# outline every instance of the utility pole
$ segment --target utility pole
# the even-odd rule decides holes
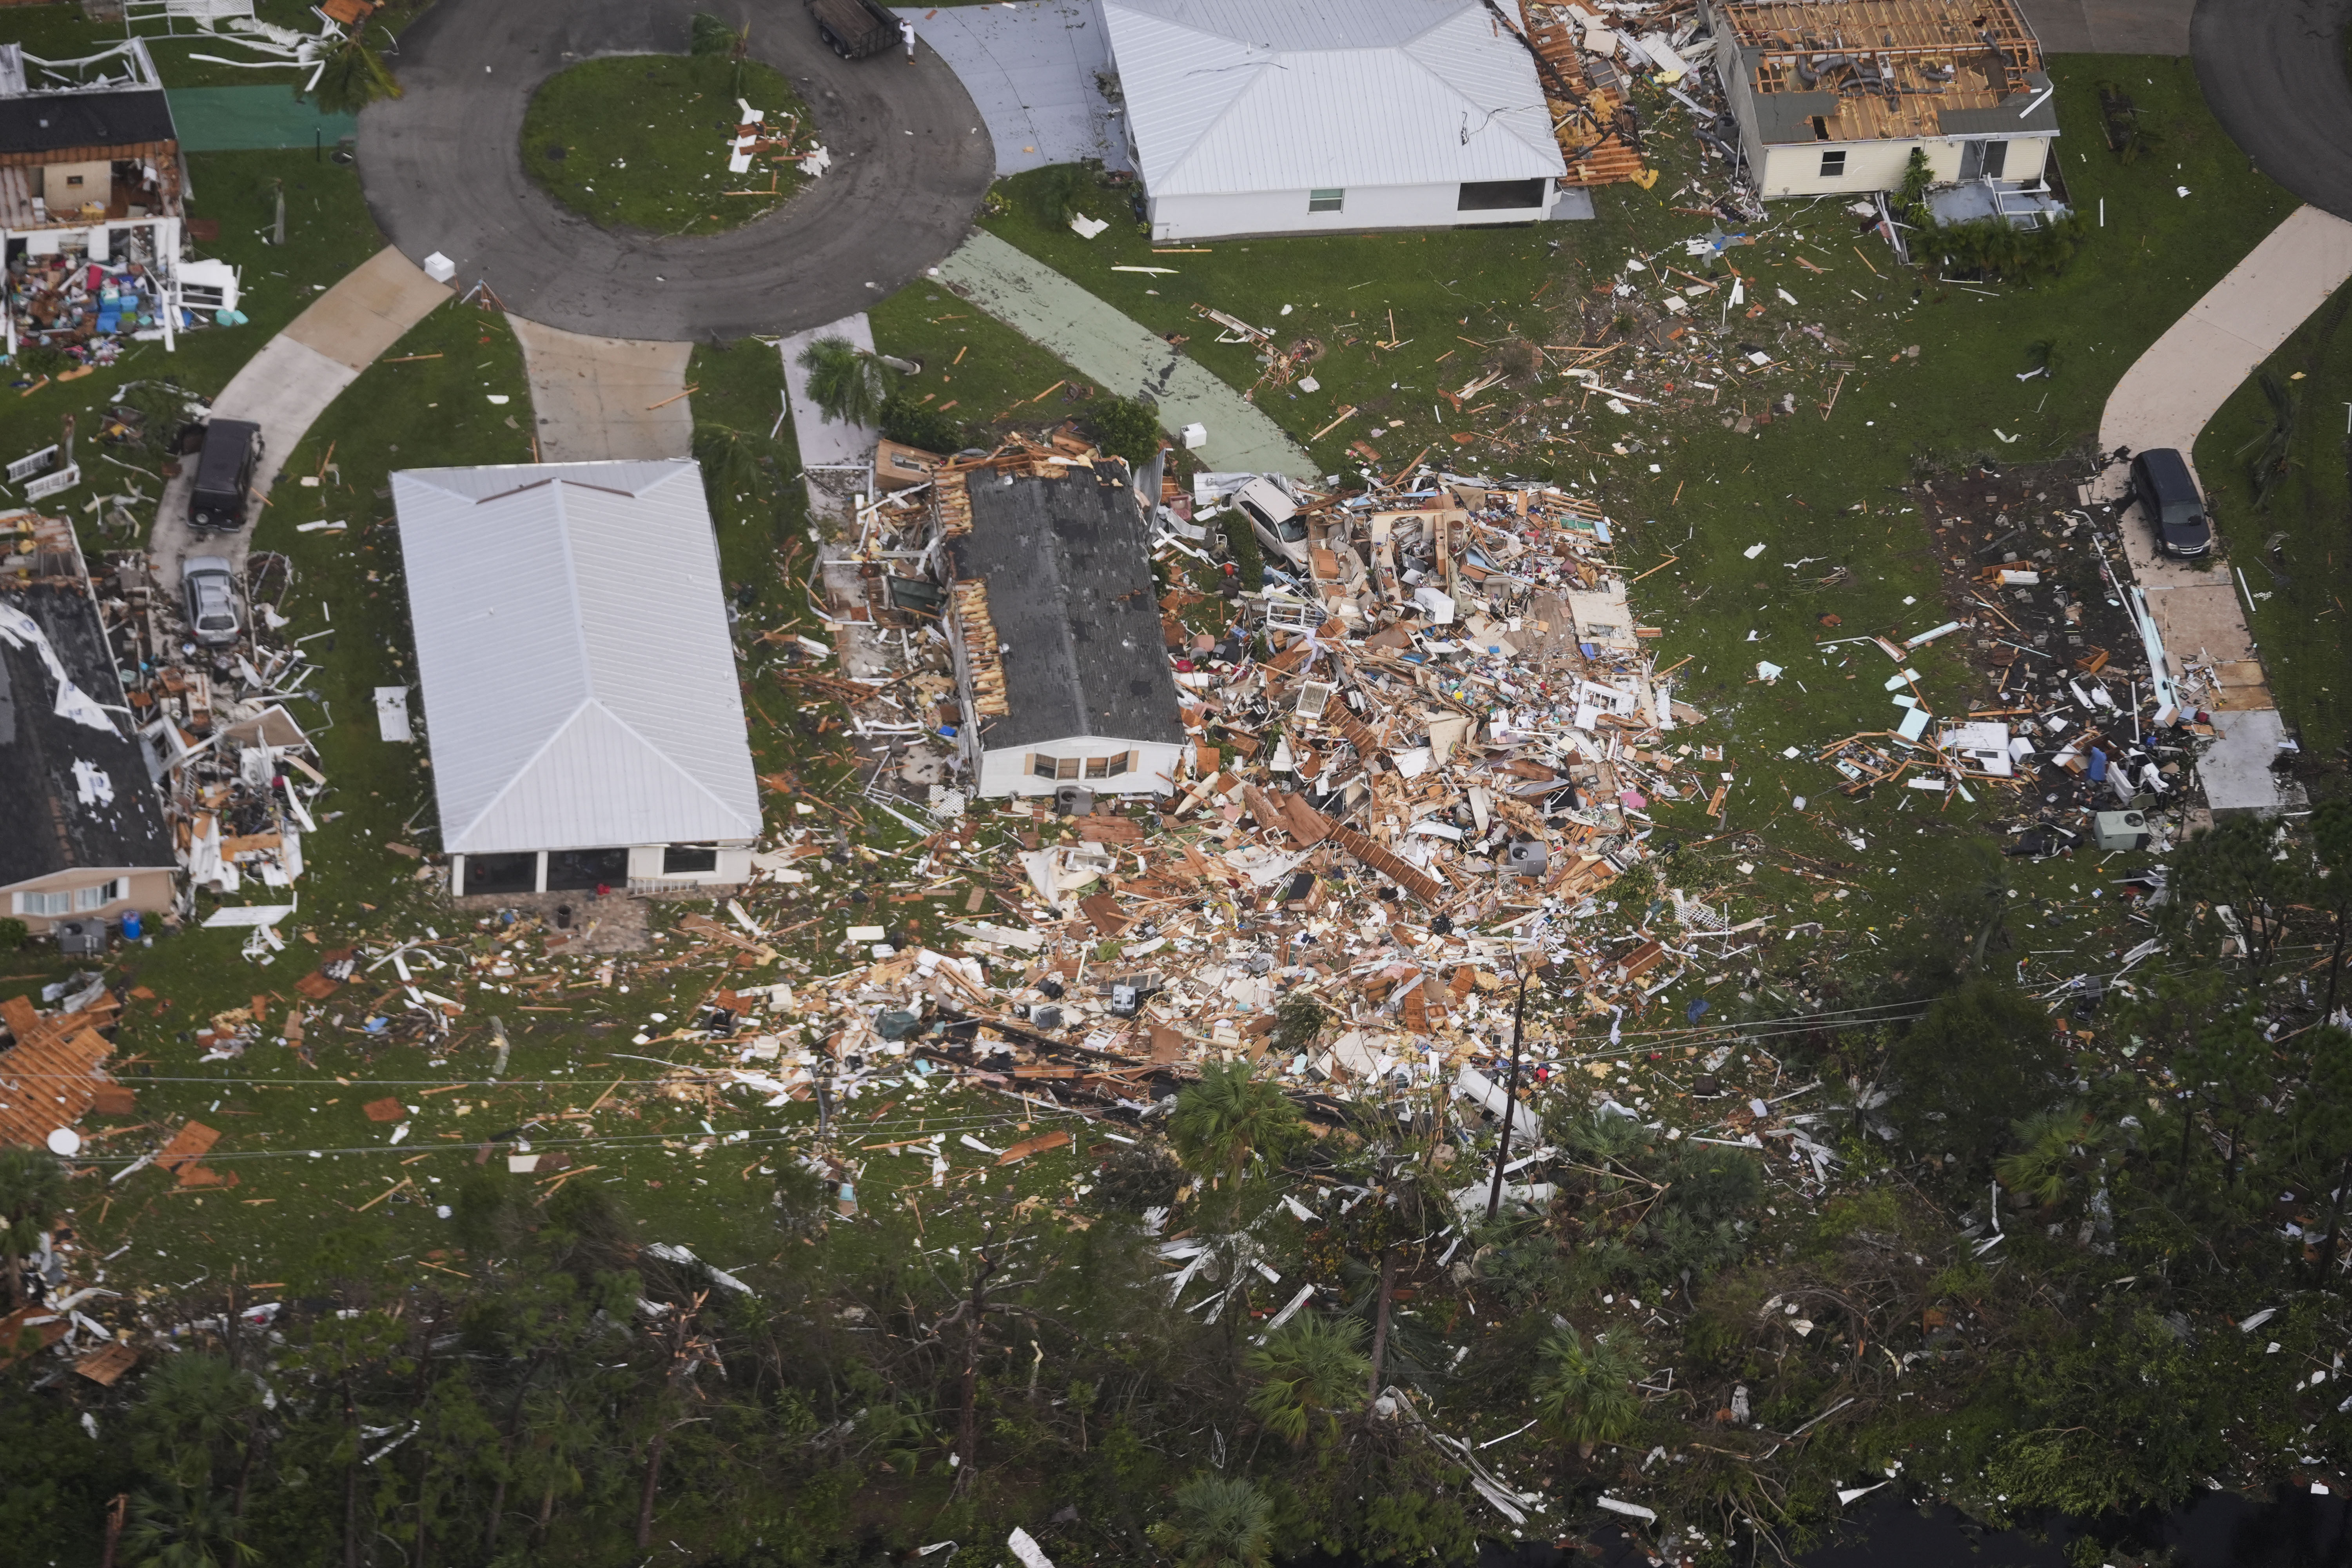
[[[1510,1066],[1506,1090],[1506,1100],[1486,1215],[1487,1222],[1492,1223],[1498,1214],[1507,1162],[1508,1158],[1523,1047],[1525,999],[1533,971],[1523,956],[1520,961],[1521,976],[1514,1014]]]

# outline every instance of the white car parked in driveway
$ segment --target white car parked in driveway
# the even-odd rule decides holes
[[[234,584],[234,573],[229,562],[220,557],[194,557],[183,563],[183,588],[190,635],[194,641],[209,647],[236,643],[240,630]]]

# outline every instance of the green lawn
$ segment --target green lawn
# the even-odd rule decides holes
[[[2224,568],[2241,574],[2254,601],[2252,623],[2273,698],[2302,734],[2305,750],[2325,757],[2352,740],[2352,647],[2347,647],[2344,584],[2352,547],[2343,524],[2352,498],[2352,435],[2338,429],[2337,415],[2352,398],[2352,335],[2343,330],[2352,305],[2352,285],[2336,293],[2221,408],[2196,445],[2195,461],[2229,559]],[[2284,471],[2259,502],[2255,500],[2254,467],[2277,456],[2273,436],[2282,420],[2263,385],[2266,377],[2288,400]]]
[[[2167,127],[2162,168],[2108,163],[2080,111],[2085,79],[2063,61],[2077,201],[2109,200],[2109,226],[2066,279],[2032,290],[1948,289],[1914,304],[1908,288],[1874,274],[1827,208],[1778,214],[1774,238],[1731,254],[1759,298],[1784,284],[1806,307],[1772,306],[1748,331],[1795,363],[1764,385],[1798,392],[1801,416],[1741,438],[1717,423],[1725,408],[1685,391],[1689,369],[1619,350],[1609,382],[1665,401],[1665,414],[1620,420],[1548,382],[1568,438],[1536,469],[1598,488],[1624,529],[1623,558],[1638,571],[1680,554],[1640,590],[1644,618],[1664,627],[1660,662],[1690,658],[1681,693],[1718,716],[1693,739],[1724,745],[1739,781],[1731,826],[1766,836],[1685,849],[1672,872],[1690,890],[1759,913],[1801,901],[1788,852],[1848,860],[1843,831],[1870,833],[1874,875],[1840,911],[1846,929],[1898,924],[1929,890],[1977,878],[1984,805],[1905,825],[1900,799],[1830,805],[1825,771],[1779,753],[1885,723],[1883,693],[1811,658],[1815,613],[1833,602],[1849,628],[1921,628],[1945,617],[1924,534],[1894,491],[1927,457],[1996,450],[2044,458],[2071,448],[2090,428],[2112,375],[2288,207],[2283,193],[2237,171],[2178,62],[2103,62],[2158,79],[2136,92]],[[412,668],[383,479],[397,464],[528,460],[528,413],[482,397],[522,392],[520,363],[502,321],[450,306],[416,329],[394,355],[442,354],[370,369],[289,458],[289,474],[314,472],[331,441],[343,488],[280,487],[258,542],[293,554],[303,585],[284,607],[304,633],[333,624],[320,685],[339,720],[320,739],[339,820],[317,837],[302,890],[305,925],[323,943],[408,934],[446,919],[410,881],[416,862],[381,848],[390,839],[432,847],[429,788],[416,752],[375,740],[367,693]],[[1546,302],[1585,296],[1633,247],[1649,256],[1706,223],[1670,213],[1677,172],[1652,192],[1608,191],[1597,225],[1225,245],[1173,258],[1175,279],[1108,272],[1150,247],[1118,226],[1091,245],[1014,212],[999,228],[1162,331],[1187,332],[1204,362],[1245,386],[1256,366],[1188,310],[1194,300],[1323,340],[1323,394],[1260,399],[1302,437],[1349,400],[1404,423],[1377,437],[1384,467],[1469,421],[1427,413],[1432,391],[1506,331],[1573,343],[1583,325]],[[27,447],[68,408],[88,409],[120,377],[163,364],[206,391],[309,298],[377,244],[349,171],[275,153],[199,159],[200,209],[224,217],[221,250],[248,266],[253,327],[191,337],[176,361],[150,347],[122,369],[0,407]],[[730,584],[753,586],[743,628],[824,635],[797,584],[809,561],[789,431],[771,441],[781,377],[772,349],[749,342],[696,351],[698,439],[732,432],[740,452],[716,471],[722,558]],[[133,1010],[122,1050],[184,1085],[153,1084],[142,1117],[208,1108],[236,1077],[307,1074],[284,1052],[197,1068],[192,1023],[292,979],[308,942],[272,973],[250,969],[224,933],[186,933],[132,961],[170,1011]],[[925,363],[916,388],[986,418],[1047,424],[1084,408],[1052,395],[1031,416],[1014,408],[1067,374],[1048,355],[919,283],[874,312],[882,347]],[[713,977],[689,969],[582,999],[569,1014],[519,1029],[513,1076],[547,1079],[479,1102],[509,1117],[571,1102],[562,1082],[612,1048],[593,1023],[638,1029],[653,1009],[679,1014]],[[171,1264],[267,1256],[288,1215],[365,1201],[384,1154],[257,1168],[240,1192],[203,1200],[226,1212],[205,1246],[177,1238]],[[756,649],[746,677],[759,765],[852,810],[849,763],[824,715]],[[226,1100],[280,1147],[358,1147],[357,1097],[271,1090]],[[486,1037],[475,1032],[443,1068],[331,1029],[320,1033],[318,1075],[362,1079],[481,1071]],[[755,1213],[673,1212],[647,1182],[680,1154],[656,1147],[613,1158],[663,1227],[724,1239]],[[2011,873],[2021,890],[2047,898],[2053,945],[2099,920],[2075,873],[2057,863]],[[829,967],[841,929],[874,905],[829,894],[787,945],[796,963]],[[1802,553],[1849,563],[1853,579],[1832,602],[1789,593],[1781,563]],[[1827,421],[1810,407],[1833,379],[1791,327],[1822,323],[1856,366]],[[1975,689],[1954,648],[1945,644],[1919,657],[1929,697],[1948,711]],[[289,246],[261,247],[269,177],[289,180]],[[2018,384],[2026,342],[2060,339],[2056,379]],[[889,911],[929,933],[961,907],[930,900]],[[1710,826],[1689,806],[1663,811],[1664,834],[1702,838]],[[1746,677],[1759,656],[1790,666],[1797,679],[1751,689]],[[1512,467],[1488,416],[1468,459]],[[867,842],[887,849],[906,840],[888,817],[866,809]],[[134,1186],[119,1194],[109,1226],[163,1200]],[[843,891],[887,880],[887,862],[862,861]],[[348,533],[296,535],[291,523],[344,517]],[[645,1109],[645,1131],[669,1136],[691,1126]],[[1361,416],[1317,450],[1335,466]],[[2176,181],[2212,194],[2209,208],[2170,195]],[[1833,284],[1866,296],[1839,307]],[[1912,342],[1920,359],[1885,362]]]
[[[764,111],[769,134],[793,136],[795,151],[811,142],[814,128],[805,105],[782,75],[754,60],[735,64],[719,56],[628,56],[585,60],[551,77],[533,95],[523,127],[523,159],[530,176],[559,202],[605,226],[667,235],[717,233],[776,211],[799,189],[804,179],[782,150],[760,153],[747,174],[729,174],[727,162],[740,116],[738,97]]]
[[[1088,396],[1099,390],[1050,353],[935,284],[919,282],[903,289],[868,312],[878,351],[921,364],[921,373],[903,380],[904,395],[971,427],[967,435],[982,445],[1006,428],[1041,429],[1084,414]]]

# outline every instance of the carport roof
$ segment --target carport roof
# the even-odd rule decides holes
[[[1103,14],[1147,188],[1154,196],[1517,180],[1565,174],[1532,58],[1519,41],[1497,29],[1478,0],[1104,0]]]
[[[698,465],[685,460],[569,463],[398,471],[393,479],[444,843],[451,854],[677,843],[748,842],[760,833],[761,816],[711,523]]]

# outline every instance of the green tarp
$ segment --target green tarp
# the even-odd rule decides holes
[[[242,151],[335,145],[341,138],[357,133],[354,116],[320,113],[310,101],[296,98],[290,80],[271,85],[179,89],[167,93],[182,147],[188,152]]]

